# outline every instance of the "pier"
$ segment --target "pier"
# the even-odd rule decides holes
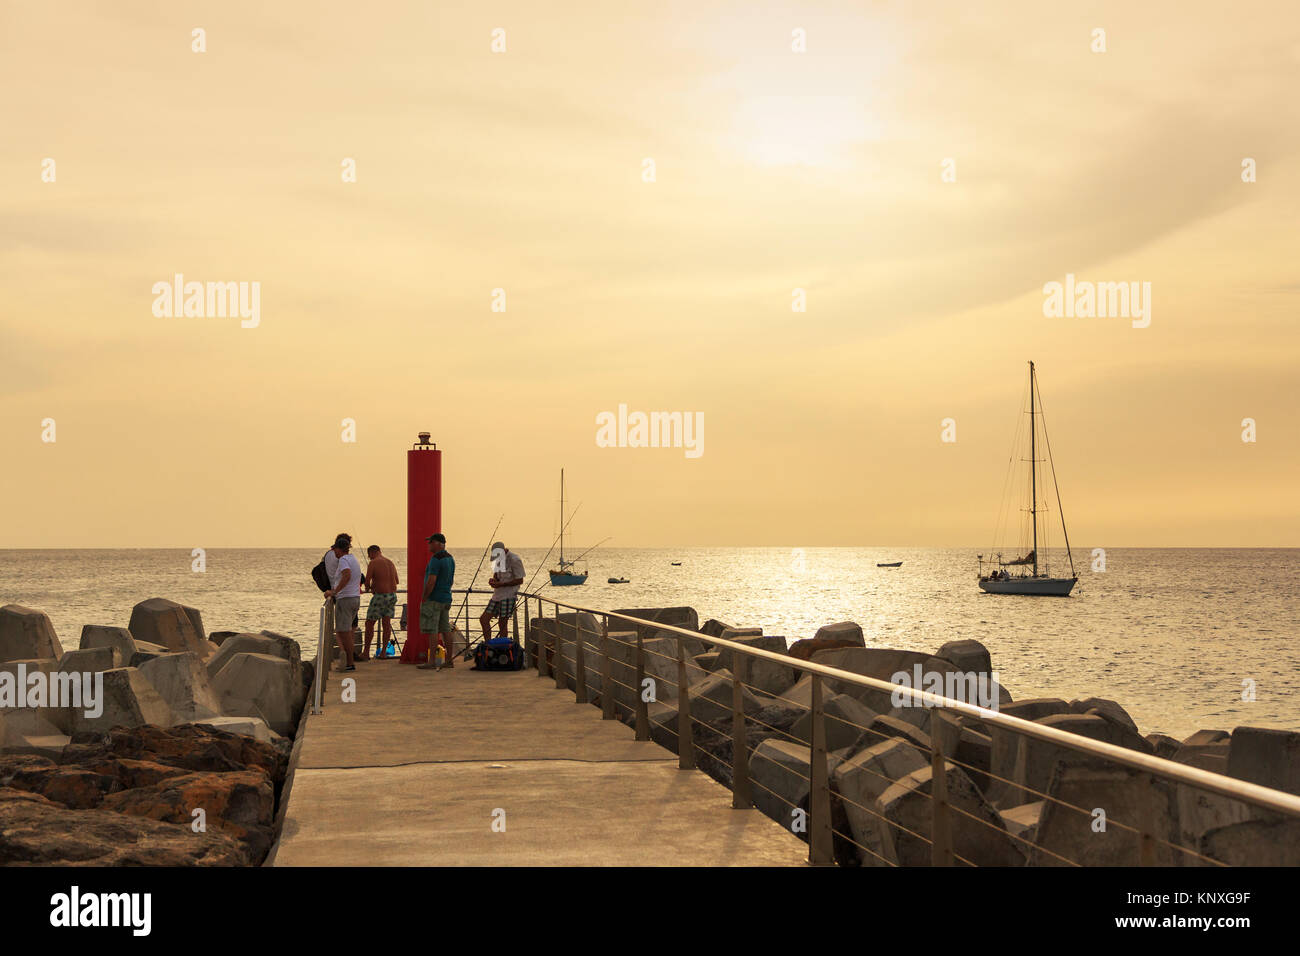
[[[434,672],[393,661],[370,662],[348,675],[331,674],[324,711],[306,720],[280,839],[271,866],[401,865],[406,866],[494,865],[515,866],[794,866],[806,864],[808,846],[758,810],[732,810],[730,792],[701,772],[679,769],[677,756],[649,740],[636,741],[631,726],[601,718],[601,712],[527,669],[516,672],[478,672],[459,660],[453,669]],[[342,676],[356,677],[356,702],[341,702]]]

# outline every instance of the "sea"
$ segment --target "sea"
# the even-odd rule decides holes
[[[1231,729],[1244,725],[1300,730],[1300,549],[1106,549],[1103,569],[1091,548],[1075,549],[1079,583],[1069,599],[986,595],[978,589],[976,552],[970,548],[778,548],[601,549],[589,556],[587,584],[553,589],[539,565],[547,549],[519,549],[532,587],[556,599],[597,610],[686,605],[697,609],[701,623],[710,618],[795,640],[811,637],[824,624],[853,620],[862,626],[868,645],[934,652],[946,641],[974,638],[987,646],[1001,683],[1016,697],[1102,697],[1119,701],[1145,733],[1160,732],[1182,738],[1201,728]],[[0,550],[0,601],[47,612],[65,649],[77,647],[84,624],[128,625],[133,604],[150,597],[165,597],[200,609],[207,631],[274,631],[299,640],[305,660],[315,657],[321,597],[309,574],[322,549],[213,549],[198,559],[185,549]],[[484,587],[490,571],[485,562],[475,576],[482,552],[453,551],[457,560],[456,587]],[[392,551],[405,591],[406,554]],[[1068,567],[1064,553],[1048,555],[1056,571]],[[476,595],[470,614],[476,619],[484,598]],[[610,577],[627,578],[626,584],[607,584]]]

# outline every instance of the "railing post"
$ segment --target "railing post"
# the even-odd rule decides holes
[[[574,616],[575,620],[575,703],[582,704],[588,704],[588,695],[586,683],[585,654],[585,636],[579,613],[575,612]]]
[[[811,683],[811,713],[812,737],[810,754],[809,829],[809,862],[813,865],[830,865],[834,863],[830,805],[829,781],[823,703],[823,689],[821,676],[813,673]]]
[[[634,697],[635,705],[635,741],[646,741],[650,740],[649,729],[648,704],[644,695],[645,664],[644,659],[644,650],[639,625],[636,632],[636,657]]]
[[[539,678],[545,677],[547,665],[544,645],[547,632],[545,625],[544,606],[543,600],[538,597],[538,612],[539,624],[536,641],[537,647],[537,669]]]
[[[690,713],[690,701],[685,660],[685,649],[680,637],[676,637],[678,645],[678,743],[679,769],[687,770],[696,769],[695,751]]]
[[[940,713],[936,711],[932,716],[931,748],[932,752],[931,796],[932,800],[932,867],[947,866],[954,866],[954,852],[952,838],[950,808],[948,800],[947,778],[943,747],[943,734],[939,726]]]
[[[601,698],[602,720],[611,720],[615,717],[612,672],[612,664],[609,651],[609,623],[607,615],[602,615],[601,647],[602,653],[601,678]]]
[[[749,779],[747,737],[744,709],[744,682],[747,675],[747,659],[741,654],[733,652],[733,672],[732,719],[733,741],[733,809],[753,809],[751,788]]]
[[[320,618],[318,635],[316,671],[314,683],[312,715],[317,715],[323,713],[322,702],[324,676],[321,670],[321,662],[324,652],[326,621],[326,604],[322,603],[320,614]]]
[[[555,676],[555,685],[557,689],[565,689],[564,660],[562,649],[562,631],[559,619],[560,615],[559,606],[555,605],[555,649],[552,661],[552,669]]]

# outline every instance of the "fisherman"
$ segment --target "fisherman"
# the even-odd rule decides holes
[[[336,560],[334,574],[331,579],[331,588],[325,592],[326,598],[335,598],[335,632],[343,655],[344,671],[355,671],[354,646],[354,631],[357,612],[359,608],[362,573],[356,558],[351,553],[351,536],[341,533],[337,537],[331,550]]]
[[[437,669],[436,649],[440,644],[444,649],[444,666],[452,667],[450,640],[450,612],[455,565],[454,559],[446,550],[446,537],[440,533],[434,533],[427,538],[431,557],[426,567],[420,610],[419,628],[429,639],[428,658],[425,664],[417,665],[421,669]]]
[[[491,637],[491,622],[494,617],[499,619],[499,637],[506,637],[508,619],[514,615],[519,588],[524,582],[525,570],[521,557],[510,551],[501,541],[493,542],[491,550],[493,574],[487,583],[494,589],[492,597],[480,618],[484,641]]]
[[[398,583],[398,573],[394,562],[383,555],[380,546],[372,544],[367,550],[369,562],[364,582],[365,587],[372,594],[366,614],[364,648],[360,660],[369,660],[371,642],[377,620],[382,622],[382,633],[376,649],[375,659],[388,659],[387,649],[392,639],[392,620],[396,610]]]

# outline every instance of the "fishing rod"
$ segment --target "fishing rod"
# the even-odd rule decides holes
[[[466,629],[469,630],[469,614],[468,609],[469,593],[473,588],[478,576],[481,571],[482,565],[495,539],[504,515],[503,513],[499,518],[481,557],[463,601],[461,611],[465,619]],[[457,620],[461,619],[459,614]]]

